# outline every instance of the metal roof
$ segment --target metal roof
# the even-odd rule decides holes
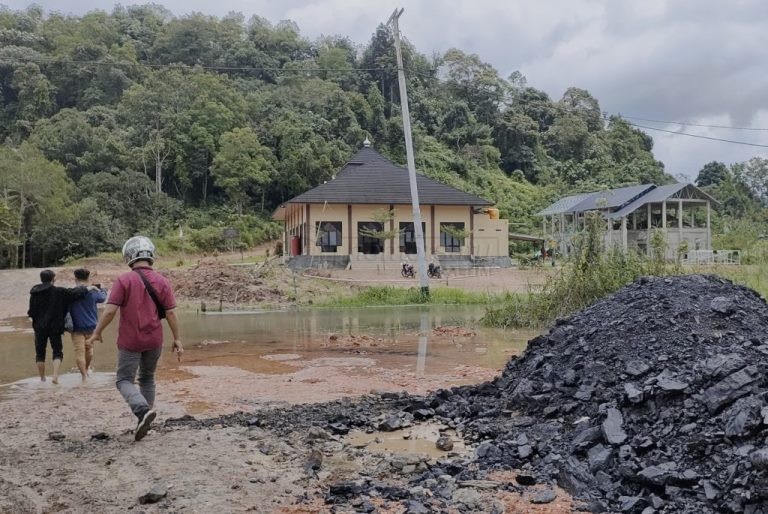
[[[692,184],[688,183],[677,183],[660,186],[648,184],[566,197],[559,200],[537,214],[541,216],[565,213],[572,213],[599,210],[604,212],[605,217],[610,219],[623,217],[646,204],[661,202],[676,195],[687,188],[692,196],[705,200],[716,202],[714,198]]]
[[[692,184],[688,183],[676,183],[656,187],[652,190],[632,202],[621,209],[611,213],[606,214],[607,218],[611,219],[623,217],[643,206],[650,203],[657,203],[668,199],[686,188],[691,188],[693,194],[704,197],[703,199],[716,202],[712,197]]]
[[[538,212],[537,215],[541,216],[565,213],[566,212],[570,212],[571,208],[583,201],[587,198],[595,194],[594,192],[590,193],[587,193],[569,196],[560,199],[544,209]]]
[[[581,202],[570,209],[570,212],[583,212],[593,210],[607,210],[621,208],[656,187],[652,184],[645,184],[643,185],[633,186],[597,192],[591,195]]]
[[[326,203],[359,204],[411,204],[411,194],[408,173],[406,169],[393,163],[370,147],[362,147],[347,163],[335,178],[287,201],[286,203]],[[417,184],[420,204],[488,206],[493,204],[484,199],[464,192],[417,173]]]

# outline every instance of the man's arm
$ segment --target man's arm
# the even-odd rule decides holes
[[[119,307],[114,304],[107,304],[92,335],[88,340],[89,344],[95,341],[103,342],[102,337],[102,332],[113,320]]]
[[[75,286],[77,287],[66,289],[68,288],[63,288],[65,296],[65,302],[68,304],[74,303],[76,301],[84,297],[88,292],[89,288],[85,286]]]
[[[177,355],[179,362],[183,353],[183,346],[180,339],[180,335],[178,321],[174,308],[166,311],[166,320],[170,328],[174,339],[173,344],[173,350]]]

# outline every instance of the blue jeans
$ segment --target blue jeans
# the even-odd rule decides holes
[[[155,381],[154,376],[158,361],[162,353],[162,345],[158,348],[142,352],[135,352],[118,349],[118,359],[116,375],[116,386],[135,415],[141,420],[146,411],[153,407],[155,398]],[[135,383],[138,372],[138,389]]]

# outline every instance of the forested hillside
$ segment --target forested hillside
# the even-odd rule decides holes
[[[111,13],[95,12],[79,17],[44,12],[34,6],[24,11],[0,10],[0,200],[0,266],[46,265],[66,258],[117,249],[126,236],[139,232],[150,234],[168,248],[210,251],[225,247],[222,228],[237,227],[244,248],[275,235],[275,225],[266,221],[271,210],[281,202],[330,178],[367,136],[375,148],[401,164],[405,158],[392,36],[384,26],[371,27],[372,39],[362,47],[340,35],[309,41],[292,22],[273,23],[258,17],[247,20],[237,13],[220,19],[200,14],[178,17],[156,5],[118,7]],[[517,232],[532,230],[534,212],[560,193],[644,182],[664,183],[672,180],[652,154],[653,139],[618,118],[605,119],[595,98],[575,86],[556,99],[530,86],[518,72],[506,78],[479,57],[454,49],[430,58],[407,45],[405,57],[418,169],[425,174],[496,202]]]

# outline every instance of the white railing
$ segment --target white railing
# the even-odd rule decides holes
[[[684,255],[683,260],[683,264],[692,265],[708,265],[721,264],[740,265],[740,250],[691,250]]]

